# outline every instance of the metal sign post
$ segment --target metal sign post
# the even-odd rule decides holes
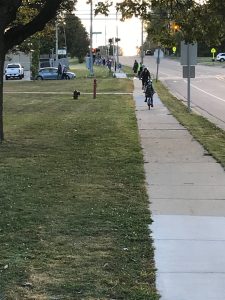
[[[187,97],[188,109],[189,113],[191,111],[190,96],[190,86],[191,88],[190,81],[190,45],[188,42],[187,47],[187,66],[188,72],[187,76],[188,74],[187,83],[188,81],[187,88]]]
[[[92,0],[90,2],[90,67],[89,72],[90,70],[90,76],[94,76],[93,65],[93,55],[92,51],[93,45],[93,5]]]
[[[197,43],[193,43],[193,44],[188,43],[186,44],[183,40],[181,43],[181,65],[183,65],[183,77],[186,78],[187,78],[187,98],[188,110],[190,113],[191,109],[191,96],[190,98],[191,90],[191,83],[190,79],[195,77],[195,74],[194,65],[198,64],[197,63]]]
[[[157,49],[156,49],[154,53],[154,57],[156,58],[157,67],[156,76],[156,83],[158,80],[159,66],[160,62],[160,58],[163,58],[164,56],[164,55],[163,51],[159,48]]]

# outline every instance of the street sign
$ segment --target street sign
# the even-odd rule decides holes
[[[67,53],[66,49],[58,49],[58,55],[66,55]]]
[[[197,43],[190,44],[186,44],[183,40],[181,43],[181,65],[197,65]]]
[[[190,75],[188,71],[188,66],[183,66],[183,78],[195,78],[195,66],[190,66]]]
[[[159,58],[163,58],[164,56],[164,54],[162,50],[158,48],[158,50],[157,48],[154,52],[154,57],[158,59]]]
[[[213,57],[212,58],[213,63],[215,61],[215,57],[216,49],[215,48],[211,48],[211,52]]]

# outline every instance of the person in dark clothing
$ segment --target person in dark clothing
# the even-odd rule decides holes
[[[146,68],[145,67],[141,75],[142,83],[142,88],[143,90],[146,84],[151,78],[151,76],[149,70]]]
[[[150,104],[152,108],[153,106],[153,96],[155,93],[155,89],[154,91],[153,85],[151,80],[150,80],[146,83],[145,94],[145,102],[147,102],[147,98],[150,98]]]
[[[133,72],[136,74],[138,70],[138,63],[136,59],[134,62],[133,68]]]
[[[61,79],[62,75],[62,66],[60,62],[58,65],[57,75],[58,73],[57,78],[57,79]]]
[[[67,70],[66,66],[63,66],[62,75],[62,79],[67,79],[67,75],[66,74]]]

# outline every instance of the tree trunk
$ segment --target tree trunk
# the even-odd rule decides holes
[[[3,121],[3,86],[4,68],[5,55],[4,42],[4,38],[3,34],[0,34],[0,142],[1,144],[4,139]]]

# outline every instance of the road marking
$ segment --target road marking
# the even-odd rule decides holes
[[[225,99],[218,97],[212,94],[207,92],[192,84],[191,85],[191,86],[200,91],[208,95],[209,96],[210,96],[217,99],[218,100],[223,101],[221,102],[225,102]]]
[[[216,79],[223,81],[225,81],[225,77],[221,75],[219,75],[215,77],[218,78]]]

